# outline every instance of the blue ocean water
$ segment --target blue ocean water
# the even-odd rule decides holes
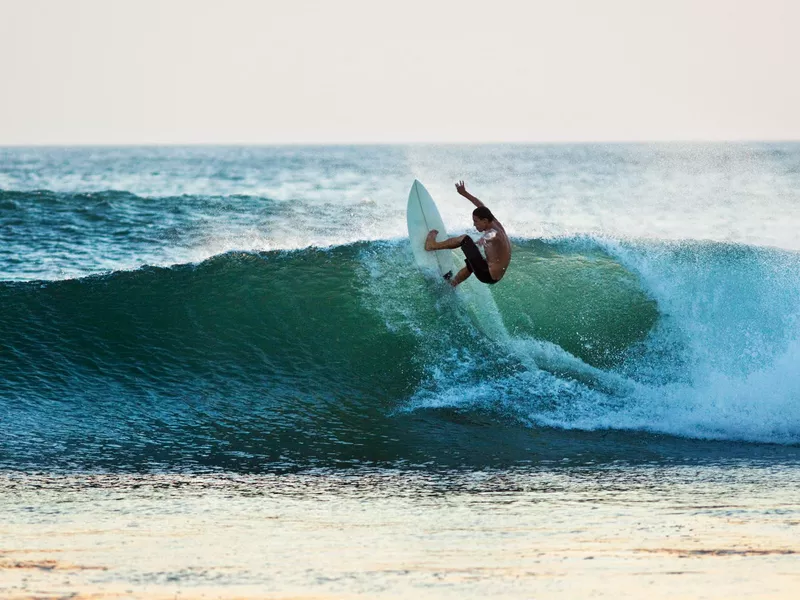
[[[208,470],[275,472],[313,467],[406,466],[434,468],[663,461],[773,457],[796,462],[800,449],[800,144],[103,148],[0,148],[0,468],[15,470],[197,471]],[[405,202],[414,177],[429,187],[451,232],[469,232],[471,206],[454,192],[453,182],[460,179],[490,206],[512,236],[514,252],[510,271],[479,310],[504,327],[504,337],[488,339],[449,290],[430,282],[415,268],[406,236]]]

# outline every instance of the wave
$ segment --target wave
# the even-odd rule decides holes
[[[130,270],[146,265],[168,266],[205,260],[232,250],[280,250],[339,245],[369,239],[391,238],[393,227],[377,227],[366,236],[363,229],[378,220],[381,209],[365,197],[354,203],[332,203],[324,198],[300,202],[257,195],[223,195],[139,196],[129,192],[109,190],[93,192],[14,191],[0,190],[0,279],[21,281],[38,280],[60,280],[85,276],[102,271]],[[354,220],[360,223],[359,229],[340,225]]]
[[[0,407],[2,411],[0,465],[135,465],[187,463],[221,466],[324,460],[430,460],[453,452],[458,443],[443,433],[469,429],[476,438],[468,453],[497,456],[497,444],[518,436],[518,460],[530,455],[530,431],[557,430],[662,432],[686,437],[800,444],[800,380],[795,367],[799,358],[800,259],[796,254],[760,248],[702,243],[666,244],[573,238],[558,240],[516,240],[512,269],[472,313],[449,288],[427,280],[415,269],[407,242],[366,242],[323,249],[263,252],[230,252],[196,264],[144,268],[65,281],[0,282]],[[484,335],[480,322],[498,318],[505,332],[502,338]],[[606,375],[627,384],[617,389],[586,373]]]

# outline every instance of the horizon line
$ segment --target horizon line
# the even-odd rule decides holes
[[[733,144],[800,143],[800,138],[746,138],[712,139],[688,138],[686,139],[661,139],[643,140],[639,139],[621,140],[523,140],[504,141],[498,140],[474,141],[285,141],[263,142],[84,142],[66,143],[62,142],[48,143],[0,143],[0,148],[8,149],[17,148],[113,148],[140,147],[333,147],[356,146],[482,146],[502,145],[515,146],[616,145],[719,144]]]

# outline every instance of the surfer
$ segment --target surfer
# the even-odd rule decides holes
[[[455,186],[458,193],[472,202],[476,207],[472,214],[475,228],[483,234],[476,244],[469,235],[456,236],[440,242],[435,241],[438,230],[430,230],[425,243],[425,250],[429,251],[461,248],[465,256],[465,266],[453,278],[451,272],[444,276],[454,288],[474,273],[481,282],[489,284],[497,283],[504,275],[511,260],[511,244],[502,225],[479,199],[468,192],[463,181],[459,181]],[[479,245],[485,249],[486,259],[480,252]]]

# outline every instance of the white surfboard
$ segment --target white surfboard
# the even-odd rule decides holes
[[[410,190],[407,207],[407,222],[410,241],[415,260],[420,269],[431,274],[437,274],[442,277],[448,273],[455,275],[455,263],[452,250],[426,251],[424,247],[427,236],[430,230],[434,229],[438,230],[437,241],[447,240],[447,232],[438,210],[430,194],[416,178]]]

